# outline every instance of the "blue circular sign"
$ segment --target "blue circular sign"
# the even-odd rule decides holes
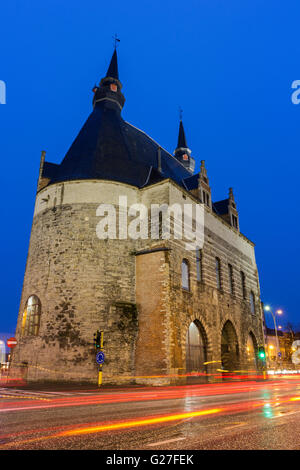
[[[97,353],[96,358],[96,362],[99,364],[103,364],[105,359],[105,356],[103,352],[101,351]]]

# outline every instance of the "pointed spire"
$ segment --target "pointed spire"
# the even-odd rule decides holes
[[[105,77],[101,79],[99,86],[93,88],[94,95],[93,102],[93,106],[96,106],[98,102],[101,106],[103,105],[109,107],[117,105],[119,110],[122,110],[125,102],[125,99],[121,91],[122,85],[119,79],[117,54],[116,45]]]
[[[114,51],[109,67],[107,71],[106,77],[114,78],[115,79],[119,80],[118,67],[117,55],[117,51],[115,47]]]
[[[182,120],[180,120],[179,130],[178,139],[177,148],[188,148],[187,144],[186,139],[185,133],[183,125]]]
[[[180,161],[190,172],[194,171],[195,164],[195,160],[191,157],[191,150],[188,148],[184,129],[181,117],[182,117],[182,112],[180,109],[180,120],[178,138],[177,147],[174,152],[176,159]]]

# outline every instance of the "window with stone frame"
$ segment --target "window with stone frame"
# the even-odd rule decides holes
[[[21,336],[37,336],[39,332],[40,323],[41,309],[41,303],[39,299],[36,295],[33,295],[28,298],[23,314],[21,332]]]
[[[229,282],[229,286],[230,294],[233,295],[234,295],[234,283],[233,272],[233,268],[231,264],[228,264],[228,270]]]
[[[201,250],[198,248],[196,248],[196,267],[197,277],[197,281],[201,281],[203,280],[202,265],[202,250]]]
[[[186,290],[190,290],[190,281],[189,266],[189,262],[185,259],[183,259],[181,266],[182,284],[182,288]]]
[[[219,258],[217,256],[215,260],[216,275],[216,279],[217,289],[221,290],[222,288],[221,270],[221,263]]]
[[[208,193],[204,191],[203,192],[203,201],[209,208],[210,204],[210,197]]]
[[[254,315],[255,315],[256,311],[255,306],[255,295],[253,291],[251,291],[250,294],[250,304],[251,314]]]
[[[246,284],[245,275],[243,271],[240,272],[241,277],[241,281],[242,293],[243,298],[246,299]]]
[[[232,215],[232,226],[237,229],[238,227],[238,220],[236,216],[234,215]]]

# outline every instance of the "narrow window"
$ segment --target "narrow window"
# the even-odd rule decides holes
[[[252,315],[255,315],[255,296],[252,290],[250,293],[250,306]]]
[[[203,203],[205,203],[208,207],[210,204],[210,198],[209,194],[204,191],[203,192]]]
[[[220,259],[218,258],[216,258],[216,278],[217,288],[220,289],[221,289],[221,268]]]
[[[234,295],[234,287],[233,272],[233,268],[231,264],[228,264],[229,283],[229,289],[231,294]]]
[[[196,250],[196,261],[197,277],[197,281],[202,281],[202,252],[198,247]]]
[[[246,291],[245,280],[245,276],[244,272],[241,271],[241,281],[242,291],[242,295],[245,300],[246,297]]]
[[[186,290],[189,290],[189,283],[190,285],[189,278],[189,264],[187,260],[185,258],[182,262],[181,266],[182,280],[182,288]]]
[[[159,239],[161,239],[163,234],[163,215],[161,211],[159,211]]]

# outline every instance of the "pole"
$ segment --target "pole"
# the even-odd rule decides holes
[[[98,377],[98,386],[99,388],[102,384],[102,364],[99,364]],[[103,351],[103,331],[100,331],[100,351]]]
[[[275,329],[276,341],[276,362],[278,365],[278,356],[279,358],[278,354],[280,350],[279,345],[279,343],[277,331],[276,320],[275,316],[271,310],[270,309],[274,322]]]

